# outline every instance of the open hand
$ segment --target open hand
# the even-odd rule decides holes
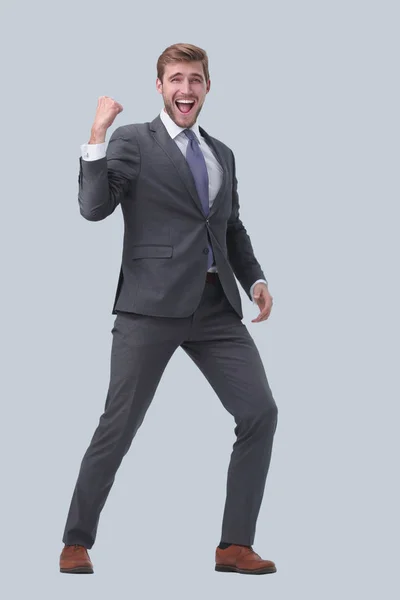
[[[273,303],[273,299],[265,283],[260,282],[255,285],[253,292],[254,301],[258,306],[260,310],[259,314],[256,318],[252,320],[253,323],[260,322],[265,320],[269,317],[272,307]]]

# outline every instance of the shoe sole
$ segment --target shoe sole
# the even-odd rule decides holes
[[[62,573],[77,574],[93,574],[93,569],[89,567],[77,567],[73,568],[60,568],[60,572]]]
[[[274,573],[277,571],[276,567],[266,567],[258,569],[251,570],[245,569],[239,569],[239,568],[227,565],[222,565],[220,564],[215,566],[215,571],[224,572],[231,572],[245,574],[269,574]]]

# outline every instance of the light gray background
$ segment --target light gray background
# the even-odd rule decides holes
[[[39,596],[43,599],[85,598],[203,598],[346,599],[398,598],[399,524],[398,520],[399,338],[399,4],[393,1],[294,1],[247,2],[233,9],[231,2],[168,3],[148,2],[141,6],[134,2],[2,3],[2,145],[1,294],[2,402],[1,589],[6,600]],[[161,109],[161,97],[155,90],[156,60],[167,45],[185,41],[207,49],[212,83],[199,122],[236,152],[242,218],[270,283],[274,304],[271,317],[261,325],[250,322],[259,312],[242,293],[246,323],[258,344],[280,412],[271,466],[256,534],[255,551],[277,563],[277,575],[256,578],[214,572],[214,550],[219,540],[228,462],[234,437],[233,420],[181,349],[173,356],[145,420],[123,462],[101,518],[96,544],[90,553],[96,571],[92,577],[71,577],[57,572],[62,533],[79,466],[104,406],[109,374],[113,301],[121,258],[123,225],[120,209],[101,223],[89,223],[80,216],[77,201],[79,144],[87,142],[99,95],[111,95],[125,106],[107,136],[119,125],[152,120]]]

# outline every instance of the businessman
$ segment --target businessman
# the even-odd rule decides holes
[[[271,313],[272,299],[264,273],[255,257],[249,236],[240,218],[234,154],[225,144],[209,135],[198,123],[198,117],[210,88],[207,53],[202,49],[189,44],[173,44],[158,58],[156,87],[163,99],[163,108],[152,122],[119,126],[112,135],[105,149],[106,132],[123,108],[116,100],[105,96],[99,98],[89,142],[81,147],[78,200],[81,215],[90,222],[105,219],[120,205],[125,225],[122,261],[112,314],[116,316],[113,327],[110,378],[104,411],[81,463],[66,522],[59,570],[64,573],[94,573],[88,551],[94,544],[100,515],[121,462],[145,416],[167,364],[177,348],[181,347],[201,370],[225,408],[234,417],[236,437],[229,464],[221,535],[215,553],[215,570],[248,574],[263,574],[276,572],[274,561],[262,559],[253,549],[256,524],[263,496],[277,422],[277,409],[258,350],[243,321],[241,300],[235,277],[260,311],[254,322],[265,321]]]

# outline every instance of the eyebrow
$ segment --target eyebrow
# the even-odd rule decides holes
[[[189,76],[197,76],[203,79],[203,75],[199,73],[195,72],[191,73],[190,72]],[[182,73],[178,72],[173,74],[167,79],[171,79],[179,75],[182,75]]]

